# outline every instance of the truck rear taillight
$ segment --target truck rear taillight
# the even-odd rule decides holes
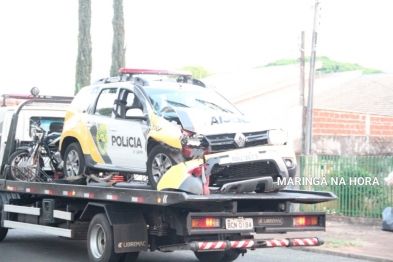
[[[193,218],[191,222],[192,228],[220,228],[221,226],[221,219],[217,218]]]
[[[294,217],[293,220],[293,226],[299,226],[297,227],[308,226],[318,226],[319,223],[318,218],[317,216],[301,216],[299,217]]]

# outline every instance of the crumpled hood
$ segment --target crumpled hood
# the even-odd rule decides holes
[[[215,134],[227,133],[246,132],[254,132],[272,129],[277,129],[272,127],[263,126],[260,124],[256,124],[252,123],[243,115],[237,114],[233,114],[222,112],[215,110],[208,110],[188,108],[180,108],[174,107],[173,109],[175,110],[184,129],[200,134],[204,135]]]

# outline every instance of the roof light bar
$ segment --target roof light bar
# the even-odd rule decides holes
[[[75,97],[67,96],[56,96],[40,95],[36,96],[24,94],[5,94],[1,95],[3,99],[2,104],[1,106],[4,107],[6,106],[6,100],[9,99],[19,99],[23,100],[40,99],[48,99],[59,100],[70,103],[73,99]]]
[[[3,94],[2,97],[7,99],[11,98],[16,99],[52,99],[67,100],[71,100],[75,97],[69,96],[55,96],[43,95],[39,95],[35,97],[33,95],[19,94]]]
[[[33,95],[29,94],[31,95],[19,94],[3,94],[2,97],[5,98],[23,99],[32,99],[34,98]]]
[[[120,75],[127,74],[131,75],[140,74],[160,75],[166,75],[185,76],[192,76],[192,73],[188,71],[178,70],[166,70],[146,69],[138,69],[124,68],[120,68],[118,72]]]

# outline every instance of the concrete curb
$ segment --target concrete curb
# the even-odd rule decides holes
[[[325,249],[313,247],[296,247],[298,248],[294,248],[294,250],[298,250],[310,252],[325,254],[351,258],[379,262],[392,262],[393,260],[389,259],[380,258],[368,256],[366,255],[362,255],[351,253],[346,252],[334,251],[330,249]]]
[[[332,221],[350,224],[361,225],[379,227],[381,227],[382,223],[382,219],[368,218],[354,217],[350,217],[334,215],[327,214],[326,218],[328,222],[329,221]]]

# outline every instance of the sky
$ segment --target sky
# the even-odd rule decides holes
[[[303,29],[306,33],[306,57],[311,54],[311,33],[313,28],[315,0],[197,0],[124,0],[124,10],[127,52],[126,57],[126,67],[145,68],[174,69],[189,65],[203,67],[212,73],[245,71],[281,59],[297,59],[300,55],[300,34]],[[54,95],[73,95],[77,52],[78,18],[78,0],[0,0],[0,7],[0,73],[1,77],[0,94],[11,93],[28,93],[31,87],[36,86],[40,88],[41,94]],[[391,31],[393,24],[393,0],[320,0],[320,5],[316,54],[341,62],[356,63],[363,66],[393,73],[393,35]],[[113,35],[112,22],[113,12],[112,1],[94,0],[92,4],[92,45],[93,69],[91,77],[92,81],[109,75],[111,63],[111,48]]]

